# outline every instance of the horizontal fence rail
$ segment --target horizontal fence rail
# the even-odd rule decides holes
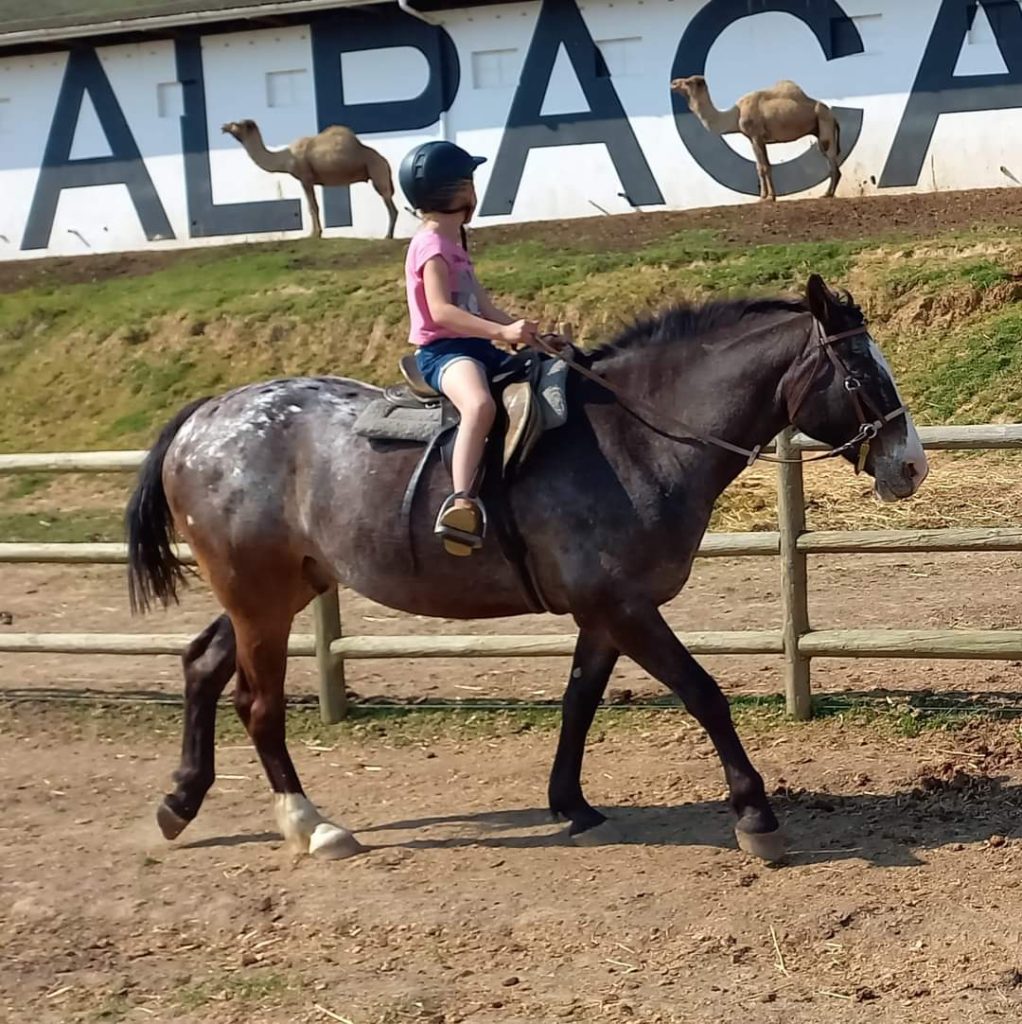
[[[1022,630],[973,630],[960,628],[943,630],[813,630],[798,639],[798,652],[811,657],[859,658],[868,657],[903,658],[1022,660]],[[352,636],[335,639],[328,648],[331,654],[344,660],[376,660],[393,658],[510,657],[565,657],[573,655],[576,634],[451,634],[443,635]],[[182,655],[193,638],[192,634],[0,633],[0,653],[31,653],[137,655]],[[782,631],[764,630],[675,632],[692,654],[747,655],[776,655],[784,652]],[[317,654],[315,634],[293,634],[288,645],[290,657],[313,657]]]
[[[147,453],[143,450],[55,453],[24,453],[0,454],[0,473],[74,472],[79,473],[113,473],[137,470]],[[1022,424],[994,424],[990,425],[958,425],[919,427],[918,432],[924,447],[929,450],[993,450],[1022,448]],[[790,438],[795,451],[814,452],[827,450],[827,445],[797,433]],[[774,446],[769,446],[763,450],[772,451]]]
[[[14,633],[10,633],[0,630],[0,653],[102,654],[107,655],[182,655],[195,637],[191,634]],[[290,656],[309,657],[316,655],[315,638],[312,634],[294,634],[290,637],[288,652]]]
[[[797,463],[778,466],[778,531],[706,534],[700,546],[699,557],[780,557],[782,572],[782,628],[773,630],[683,632],[676,634],[694,654],[783,655],[788,711],[800,719],[811,714],[809,662],[814,658],[914,658],[1022,660],[1022,630],[987,630],[811,629],[807,615],[807,557],[840,554],[988,552],[1022,551],[1022,528],[970,528],[887,530],[807,531],[804,518],[803,467]],[[347,660],[397,658],[568,657],[574,652],[575,634],[343,636],[336,589],[316,600],[313,609],[315,633],[291,635],[289,655],[318,659],[321,714],[326,722],[337,722],[347,711],[343,666]],[[0,629],[0,653],[33,654],[182,655],[193,637],[183,634],[15,633]],[[136,471],[147,453],[143,451],[0,454],[0,473],[116,473]],[[126,545],[114,543],[0,543],[0,564],[125,565]],[[1022,449],[1022,424],[925,427],[918,430],[925,449],[966,451]],[[801,435],[784,434],[774,448],[784,454],[827,450],[826,446]],[[177,553],[185,564],[195,564],[191,552],[182,544]]]

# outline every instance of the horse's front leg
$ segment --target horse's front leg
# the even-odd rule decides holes
[[[617,660],[619,653],[605,634],[583,627],[578,636],[569,679],[562,702],[562,715],[560,735],[549,783],[549,807],[554,816],[569,819],[572,839],[580,845],[594,845],[616,840],[618,836],[603,814],[592,807],[585,798],[580,781],[587,735]]]
[[[654,606],[629,606],[616,610],[608,625],[609,634],[618,648],[674,692],[709,735],[721,760],[730,795],[730,804],[736,816],[736,835],[741,849],[768,861],[780,860],[785,852],[777,820],[766,796],[762,778],[752,765],[735,730],[727,701],[716,682],[695,660],[677,638]]]

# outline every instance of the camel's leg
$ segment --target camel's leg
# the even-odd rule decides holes
[[[825,195],[829,198],[834,196],[842,175],[839,164],[840,156],[840,126],[832,116],[821,116],[818,121],[818,136],[820,149],[829,162],[831,174],[829,188]]]
[[[286,744],[284,683],[286,671],[287,648],[292,616],[269,607],[245,613],[231,612],[237,639],[238,680],[235,695],[236,708],[248,731],[274,792],[277,822],[286,841],[296,849],[328,859],[340,859],[361,852],[362,847],[349,831],[324,819],[305,795]]]
[[[367,168],[369,178],[373,187],[383,200],[388,212],[389,222],[386,238],[393,238],[398,215],[398,211],[393,201],[394,189],[390,167],[382,157],[379,161],[370,161]]]
[[[235,639],[230,619],[222,614],[192,641],[182,658],[185,681],[184,725],[180,766],[174,775],[175,791],[165,796],[157,811],[157,821],[165,838],[174,840],[196,816],[207,793],[215,780],[214,749],[217,700],[235,671]]]
[[[312,220],[312,229],[309,237],[318,238],[322,237],[322,229],[319,205],[316,195],[314,182],[303,179],[302,183],[309,207]]]
[[[772,201],[776,199],[766,144],[760,136],[749,136],[753,146],[757,164],[757,170],[760,178],[761,188],[760,199],[766,201]]]

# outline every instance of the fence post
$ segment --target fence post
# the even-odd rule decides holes
[[[342,636],[338,590],[332,587],[314,600],[313,611],[315,634],[315,646],[319,677],[319,702],[322,721],[327,724],[336,724],[346,716],[348,708],[343,659],[330,652],[331,643]]]
[[[812,714],[810,678],[810,659],[798,652],[799,638],[809,632],[807,585],[807,561],[805,553],[797,550],[798,537],[806,531],[803,468],[800,462],[779,464],[778,495],[778,524],[780,540],[781,581],[786,707],[788,715],[797,720],[808,720]],[[801,455],[792,444],[793,431],[788,427],[777,439],[777,455],[783,458],[796,458]]]

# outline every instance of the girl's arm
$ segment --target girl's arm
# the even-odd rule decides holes
[[[535,333],[535,327],[525,321],[513,321],[504,316],[500,322],[468,313],[451,302],[450,276],[446,262],[438,255],[427,260],[423,268],[424,291],[431,317],[435,323],[459,335],[470,337],[480,337],[505,344],[523,344]]]
[[[480,285],[478,285],[477,297],[484,316],[488,319],[500,324],[509,324],[513,323],[515,318],[495,306],[490,295],[486,289]]]

